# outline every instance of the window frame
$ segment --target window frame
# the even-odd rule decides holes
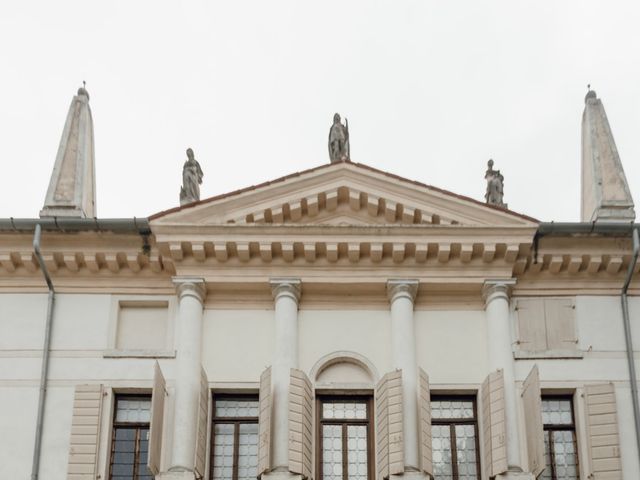
[[[114,393],[113,411],[111,425],[111,440],[109,449],[108,466],[108,479],[111,480],[113,477],[113,461],[116,438],[116,428],[127,429],[136,429],[135,437],[134,466],[133,479],[139,478],[140,472],[138,471],[139,463],[141,433],[141,429],[147,428],[147,432],[150,432],[151,426],[151,419],[147,422],[119,422],[116,420],[118,411],[118,401],[125,399],[130,400],[147,400],[151,403],[152,396],[151,393]]]
[[[348,425],[365,425],[367,428],[367,480],[375,480],[375,457],[374,428],[375,416],[373,410],[373,393],[355,394],[329,394],[317,393],[315,402],[316,414],[316,431],[315,440],[316,474],[317,480],[323,480],[322,460],[323,446],[322,427],[325,425],[342,425],[342,465],[343,469],[342,480],[348,480],[348,444],[346,434]],[[333,401],[346,402],[357,402],[366,404],[366,419],[323,419],[322,412],[322,406],[325,402],[329,403]]]
[[[568,401],[571,407],[571,424],[548,424],[543,422],[543,438],[548,435],[549,447],[549,452],[551,472],[551,480],[557,480],[554,453],[554,442],[551,432],[558,431],[571,431],[573,435],[576,463],[576,474],[580,479],[580,464],[578,440],[576,421],[576,412],[573,394],[543,394],[541,396],[541,406],[543,401],[551,401],[555,400],[564,401]],[[542,408],[540,414],[542,416]]]
[[[457,459],[457,449],[455,431],[455,425],[474,425],[476,452],[476,475],[478,480],[482,479],[482,468],[480,454],[480,439],[479,432],[478,403],[476,394],[441,394],[432,391],[430,398],[430,404],[434,401],[472,401],[473,419],[463,418],[431,418],[431,425],[449,426],[450,430],[452,465],[452,480],[458,480],[459,477]]]
[[[239,435],[240,427],[241,424],[259,424],[259,415],[252,417],[216,417],[216,401],[221,400],[235,400],[242,401],[255,400],[258,404],[259,410],[259,393],[220,393],[212,392],[211,421],[209,425],[211,433],[210,438],[209,473],[209,479],[214,480],[214,463],[215,441],[215,424],[233,424],[234,426],[232,480],[238,480]]]

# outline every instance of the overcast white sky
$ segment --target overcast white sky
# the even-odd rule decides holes
[[[511,209],[543,220],[578,221],[580,204],[580,123],[587,83],[591,83],[604,103],[636,204],[640,208],[640,3],[636,1],[477,1],[342,0],[330,1],[86,1],[40,1],[0,2],[0,148],[1,162],[0,217],[36,217],[43,203],[69,104],[82,79],[87,81],[95,125],[98,217],[146,216],[177,205],[186,147],[192,147],[205,173],[202,199],[329,162],[326,139],[334,111],[350,119],[352,160],[482,200],[486,162],[491,156],[505,177],[505,198]]]

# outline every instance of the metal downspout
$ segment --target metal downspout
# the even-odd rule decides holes
[[[54,305],[55,293],[53,285],[40,250],[41,227],[38,223],[35,228],[33,243],[33,248],[41,270],[43,274],[49,290],[43,350],[39,396],[34,450],[31,477],[31,480],[37,480],[39,472],[44,412],[47,388],[48,369],[51,338],[51,331]]]
[[[628,268],[624,285],[622,289],[621,298],[627,357],[634,417],[635,429],[638,453],[638,457],[640,460],[640,411],[638,403],[638,388],[635,367],[629,314],[627,292],[635,267],[640,249],[640,242],[638,229],[634,229],[632,234],[633,238],[633,252],[631,261]]]

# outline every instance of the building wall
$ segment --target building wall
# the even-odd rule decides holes
[[[58,294],[56,298],[49,385],[45,417],[41,478],[49,480],[64,479],[66,474],[74,386],[79,383],[102,383],[116,389],[150,389],[155,358],[141,358],[146,352],[137,352],[137,357],[116,358],[112,343],[115,300],[124,296],[76,294]],[[1,294],[0,299],[0,389],[0,478],[27,478],[31,468],[47,295],[43,294]],[[562,389],[580,389],[585,383],[613,381],[616,388],[622,459],[626,479],[640,478],[637,459],[619,297],[578,296],[576,300],[576,315],[580,349],[584,351],[583,359],[516,360],[516,381],[522,382],[534,363],[539,367],[543,391]],[[417,309],[415,316],[418,363],[430,376],[432,389],[477,389],[488,373],[486,320],[483,310],[460,310],[452,306],[435,310]],[[211,304],[205,311],[203,326],[203,364],[212,387],[257,390],[260,372],[272,362],[274,330],[273,309],[218,309]],[[380,376],[392,369],[389,312],[384,309],[306,309],[303,302],[299,315],[299,342],[300,368],[309,374],[323,359],[335,352],[353,352],[366,359]],[[640,357],[640,297],[630,299],[636,357]],[[171,389],[174,372],[173,346],[158,359]],[[101,462],[106,469],[108,434],[106,427],[102,435]],[[580,436],[580,458],[586,458],[585,438]],[[175,329],[175,308],[171,312],[169,330]],[[165,453],[169,450],[171,431],[166,431]],[[166,416],[170,419],[172,404],[170,399]],[[106,407],[113,400],[110,394],[105,400]],[[105,408],[104,415],[111,415],[111,408]],[[103,418],[103,426],[110,421]]]

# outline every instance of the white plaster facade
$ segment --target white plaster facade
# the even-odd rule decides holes
[[[77,383],[98,382],[116,390],[139,389],[150,391],[155,359],[135,358],[105,358],[111,294],[59,294],[56,309],[49,388],[45,420],[41,477],[54,480],[67,478],[67,465],[74,387]],[[616,296],[576,296],[576,316],[583,359],[519,360],[515,362],[516,389],[534,362],[539,366],[542,386],[546,390],[576,390],[578,425],[584,425],[580,391],[584,383],[610,381],[615,383],[621,443],[620,450],[625,478],[640,478],[631,405],[619,300]],[[14,293],[1,295],[2,319],[0,337],[0,404],[4,413],[2,419],[1,478],[27,478],[30,471],[38,390],[42,336],[46,299],[43,293]],[[418,309],[415,314],[417,364],[430,373],[432,390],[477,391],[488,371],[487,320],[483,309],[459,309],[453,304],[449,309]],[[260,372],[273,361],[274,309],[220,309],[213,306],[205,308],[202,337],[203,361],[212,389],[244,389],[257,392]],[[337,351],[354,352],[363,356],[380,372],[391,371],[390,312],[382,308],[355,310],[306,308],[302,299],[299,334],[300,368],[309,373],[319,358]],[[100,471],[106,479],[111,393],[106,397],[100,447]],[[176,372],[175,358],[158,360],[171,386]],[[632,322],[640,322],[640,298],[633,298],[630,304]],[[581,458],[587,459],[585,431],[581,430],[578,439]],[[640,345],[640,328],[634,329],[634,345]],[[168,465],[170,449],[166,448],[162,459]],[[165,441],[170,444],[173,431],[166,430]],[[640,350],[635,355],[639,367]]]

